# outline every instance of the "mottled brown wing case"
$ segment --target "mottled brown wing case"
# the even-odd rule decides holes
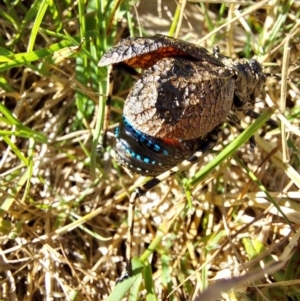
[[[127,97],[124,108],[124,115],[134,128],[157,138],[178,139],[186,140],[201,137],[211,131],[218,125],[225,120],[229,110],[231,109],[235,88],[235,73],[231,70],[227,68],[216,66],[210,62],[192,61],[185,58],[178,57],[162,59],[148,69],[136,83]]]
[[[213,56],[204,48],[194,44],[161,35],[154,35],[156,36],[144,38],[142,37],[132,38],[130,37],[123,40],[104,54],[99,63],[98,66],[105,66],[122,62],[134,68],[138,68],[147,69],[163,58],[167,57],[184,56],[192,58],[201,61],[207,61],[217,66],[224,66],[224,64]]]

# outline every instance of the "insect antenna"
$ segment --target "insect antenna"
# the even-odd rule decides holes
[[[103,153],[107,146],[107,134],[109,125],[111,110],[112,97],[114,85],[115,77],[115,72],[116,70],[120,70],[124,71],[135,79],[140,79],[138,78],[142,75],[130,66],[122,62],[117,64],[112,64],[108,66],[107,77],[107,86],[106,99],[105,106],[104,119],[102,129],[102,135],[100,141],[98,145],[97,150],[100,154]]]
[[[102,130],[102,135],[99,143],[97,149],[98,152],[103,153],[106,148],[107,144],[107,133],[109,124],[111,107],[112,97],[114,82],[114,65],[110,65],[108,66],[107,79],[107,92],[105,105],[104,118]]]

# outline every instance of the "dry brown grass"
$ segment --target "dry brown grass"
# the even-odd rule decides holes
[[[299,230],[300,221],[299,132],[299,60],[299,1],[295,1],[286,11],[282,8],[290,2],[270,3],[258,7],[263,1],[243,5],[226,4],[223,11],[217,4],[186,5],[185,9],[175,14],[176,3],[162,0],[162,18],[158,17],[157,4],[154,0],[152,6],[134,8],[125,3],[114,13],[113,7],[107,7],[105,23],[114,15],[114,23],[106,41],[105,28],[93,28],[82,33],[85,14],[77,13],[77,5],[56,4],[61,14],[61,25],[72,37],[87,38],[81,48],[71,48],[65,44],[54,49],[53,53],[29,61],[26,52],[34,27],[34,16],[22,26],[14,13],[25,16],[30,4],[17,5],[9,11],[8,5],[1,4],[0,94],[2,106],[0,112],[0,183],[1,187],[0,234],[0,300],[105,300],[111,293],[124,266],[128,196],[132,190],[131,185],[142,180],[136,175],[129,177],[107,153],[104,159],[95,161],[95,149],[100,108],[96,93],[105,93],[105,70],[92,71],[95,65],[114,37],[114,42],[129,31],[139,35],[135,28],[138,24],[149,33],[178,32],[180,38],[196,42],[208,48],[217,43],[223,53],[234,57],[259,54],[260,61],[276,63],[279,73],[283,65],[283,47],[289,43],[290,54],[287,66],[288,74],[286,97],[281,98],[285,82],[276,77],[269,77],[265,89],[269,96],[268,106],[273,103],[278,109],[272,117],[286,124],[285,130],[274,130],[261,137],[262,129],[256,134],[257,148],[251,153],[247,144],[213,171],[197,185],[186,191],[183,183],[188,180],[238,135],[232,128],[226,128],[219,146],[199,164],[156,187],[139,199],[136,212],[134,243],[134,256],[140,256],[155,239],[159,239],[154,254],[147,256],[153,274],[146,268],[146,282],[154,289],[157,300],[191,300],[194,293],[211,285],[217,280],[240,275],[281,257],[290,240]],[[299,298],[299,275],[297,258],[291,257],[290,263],[272,275],[238,287],[222,298],[229,300],[245,300],[250,296],[255,300],[288,300],[287,294]],[[53,34],[58,27],[52,11],[48,7],[32,50],[46,49],[58,42],[67,40],[66,35]],[[117,75],[111,129],[115,128],[120,117],[122,103],[132,83],[130,78]],[[133,299],[144,300],[151,289],[142,283]],[[172,27],[168,15],[169,11],[177,21],[183,16],[182,26]],[[258,100],[256,110],[261,113],[267,106],[265,100]],[[283,142],[288,138],[288,149],[284,152],[288,157],[281,157]],[[271,202],[275,201],[288,218],[289,224]],[[96,49],[99,42],[89,42],[88,37],[96,40],[99,35],[102,49]],[[274,24],[281,18],[287,18],[277,29]],[[236,15],[249,8],[249,13],[245,17]],[[22,62],[16,53],[21,53],[26,59]],[[128,15],[122,13],[123,9],[133,13]],[[249,125],[249,120],[244,120],[244,126]],[[274,67],[265,70],[274,73]],[[299,255],[298,247],[293,255]],[[275,287],[266,287],[271,282]],[[120,27],[116,33],[116,22]],[[249,166],[246,171],[242,164]]]

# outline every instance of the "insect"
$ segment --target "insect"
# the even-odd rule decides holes
[[[181,170],[198,161],[209,151],[214,147],[217,142],[221,126],[225,121],[243,131],[239,124],[239,118],[235,115],[235,111],[241,111],[246,115],[257,117],[256,113],[252,111],[257,96],[262,93],[266,77],[260,64],[254,59],[243,59],[235,60],[220,54],[216,47],[212,54],[202,47],[186,42],[161,35],[145,38],[126,38],[107,52],[100,60],[99,66],[110,65],[107,111],[110,105],[113,80],[113,70],[120,67],[138,78],[125,102],[122,119],[116,133],[116,158],[120,164],[140,174],[153,176],[154,178],[134,191],[130,198],[128,220],[129,227],[126,259],[128,264],[127,270],[130,275],[131,245],[133,226],[133,213],[136,199],[157,184]],[[145,70],[141,76],[134,68],[140,68]]]

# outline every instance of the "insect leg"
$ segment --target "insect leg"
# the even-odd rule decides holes
[[[240,120],[238,116],[233,112],[232,111],[227,115],[226,120],[228,124],[234,127],[235,127],[241,134],[244,130],[240,124]],[[250,139],[250,149],[252,150],[254,149],[256,145],[255,141],[254,136],[251,136]]]
[[[130,277],[132,274],[131,253],[132,255],[132,246],[134,226],[134,218],[136,199],[139,197],[136,193],[136,189],[131,195],[129,200],[128,211],[128,227],[127,231],[126,252],[126,256],[125,254],[126,266],[125,270],[122,274],[121,277],[116,280],[116,283],[121,282],[126,279]]]
[[[248,110],[244,112],[245,115],[250,117],[256,119],[260,116],[260,114],[256,112],[251,110]],[[278,123],[274,120],[273,119],[269,119],[266,123],[273,129],[277,128],[278,127]]]
[[[114,81],[114,65],[109,65],[107,75],[106,102],[105,104],[104,119],[102,127],[102,136],[99,143],[97,147],[97,152],[99,156],[102,156],[104,152],[107,145],[107,134],[109,123],[110,117],[110,113],[112,97]]]
[[[180,171],[186,169],[195,163],[201,160],[217,143],[220,131],[220,125],[206,136],[207,142],[205,146],[197,151],[188,159],[183,161],[183,162],[167,171],[158,176],[151,179],[151,180],[137,188],[135,190],[131,195],[129,202],[128,213],[128,227],[126,249],[126,270],[123,274],[116,282],[120,282],[127,278],[131,275],[132,271],[131,261],[132,247],[132,241],[134,225],[134,215],[135,203],[138,198],[157,185],[161,182],[169,178]]]
[[[126,64],[121,62],[122,63],[119,63],[115,65],[114,65],[116,69],[126,72],[128,74],[133,78],[137,80],[141,77],[141,74],[135,70],[135,69],[130,66]]]
[[[114,74],[116,70],[122,70],[131,75],[133,78],[138,79],[140,78],[141,74],[139,73],[133,68],[123,63],[119,63],[117,64],[109,65],[108,69],[107,78],[107,88],[105,109],[103,126],[102,129],[103,129],[102,138],[97,148],[97,150],[101,153],[103,152],[107,145],[107,134],[109,123],[112,98],[114,83]]]

